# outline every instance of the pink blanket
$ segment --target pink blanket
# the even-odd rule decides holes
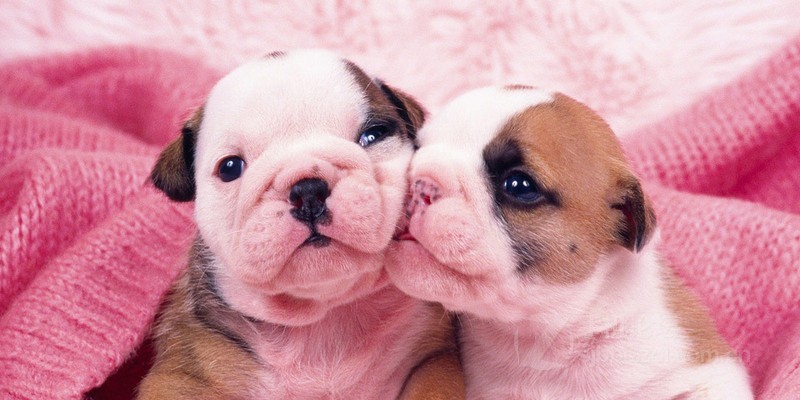
[[[180,121],[197,105],[220,74],[195,61],[167,53],[130,48],[120,48],[82,54],[26,60],[0,66],[0,245],[0,398],[79,398],[83,396],[120,398],[136,382],[146,364],[147,352],[124,364],[142,343],[162,296],[185,261],[184,254],[194,230],[190,207],[171,204],[145,181],[158,150],[177,133]],[[625,144],[629,157],[648,184],[663,233],[663,253],[712,310],[721,331],[742,356],[751,373],[760,399],[790,398],[800,391],[800,174],[800,41],[799,37],[759,67],[679,113],[631,136]]]

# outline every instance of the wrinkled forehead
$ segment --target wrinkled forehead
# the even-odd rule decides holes
[[[488,87],[471,91],[458,97],[451,102],[437,115],[428,122],[419,133],[420,146],[437,145],[444,145],[461,149],[475,156],[479,156],[484,148],[493,140],[512,117],[526,109],[542,104],[548,104],[554,102],[554,94],[548,91],[527,87]]]
[[[310,135],[320,131],[337,134],[349,133],[363,122],[367,105],[363,89],[359,84],[345,61],[331,53],[319,50],[307,50],[275,54],[243,65],[228,74],[215,85],[207,99],[202,126],[203,136],[210,133],[221,140],[243,136],[252,140],[265,139],[275,143],[293,137]]]

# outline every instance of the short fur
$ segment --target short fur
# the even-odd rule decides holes
[[[214,87],[205,104],[185,125],[180,137],[163,151],[151,175],[153,183],[175,201],[195,200],[195,217],[199,230],[187,270],[166,301],[156,329],[157,362],[140,387],[139,399],[238,399],[261,398],[304,399],[391,399],[402,394],[404,399],[437,398],[463,398],[463,382],[457,362],[452,319],[437,305],[410,298],[389,284],[383,268],[385,250],[395,232],[407,190],[405,172],[413,151],[413,138],[424,118],[424,110],[412,97],[364,74],[358,67],[327,52],[310,50],[271,54],[234,70]],[[317,221],[296,210],[302,205],[291,195],[296,185],[311,180],[326,187],[324,197],[314,200],[324,205],[325,221]],[[236,179],[225,182],[216,175],[221,160],[234,155],[244,160],[244,172]],[[358,142],[362,132],[379,132],[383,135],[372,144],[361,147]],[[432,381],[447,378],[450,384],[433,386]]]
[[[410,167],[413,193],[407,210],[409,230],[391,250],[387,269],[395,285],[412,296],[442,303],[447,309],[459,313],[461,348],[469,399],[670,399],[675,398],[752,399],[746,371],[716,331],[703,305],[680,283],[656,253],[658,238],[654,213],[639,181],[629,169],[614,133],[592,110],[567,96],[520,85],[475,90],[457,98],[419,132],[420,147]],[[538,195],[525,201],[506,192],[506,179],[524,172]]]

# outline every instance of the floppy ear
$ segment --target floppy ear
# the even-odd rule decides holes
[[[416,134],[423,124],[426,116],[426,111],[418,101],[403,91],[393,88],[378,80],[379,87],[396,109],[398,113],[405,123],[407,132],[410,138],[416,143]]]
[[[203,113],[203,107],[200,107],[184,125],[181,131],[181,136],[169,144],[161,153],[150,175],[150,179],[156,187],[162,191],[172,200],[182,202],[195,200],[194,160],[195,144]]]
[[[619,226],[618,235],[621,245],[634,252],[638,252],[646,245],[655,229],[656,225],[655,213],[649,203],[649,201],[643,192],[640,182],[632,175],[621,180],[619,184],[620,188],[619,202],[611,206],[620,211],[623,217]]]

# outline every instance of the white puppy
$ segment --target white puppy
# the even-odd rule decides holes
[[[390,252],[389,275],[401,290],[422,299],[441,302],[447,309],[460,313],[460,342],[469,399],[752,399],[746,371],[717,332],[706,311],[656,253],[655,217],[640,184],[627,165],[618,142],[609,127],[590,109],[567,96],[522,86],[477,89],[457,98],[419,132],[420,148],[413,159],[410,172],[413,195],[408,208],[408,231]]]
[[[140,388],[140,399],[392,399],[402,392],[406,399],[460,391],[452,328],[440,307],[411,298],[390,285],[384,270],[384,253],[394,234],[407,196],[406,170],[414,150],[414,136],[425,115],[421,106],[408,95],[366,75],[359,67],[328,52],[307,50],[273,54],[235,69],[214,86],[206,102],[185,125],[181,136],[164,150],[152,173],[153,183],[175,201],[194,201],[198,233],[187,270],[170,294],[156,329],[157,361]],[[430,385],[441,374],[451,378],[446,385]]]

